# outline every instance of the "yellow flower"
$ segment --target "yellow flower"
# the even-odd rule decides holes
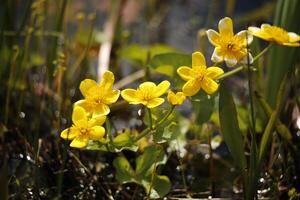
[[[72,127],[66,129],[62,131],[60,136],[64,139],[73,140],[70,145],[71,147],[82,148],[86,146],[87,146],[89,140],[99,140],[103,137],[105,133],[105,129],[101,126],[105,121],[106,120],[106,116],[99,116],[92,118],[88,118],[88,114],[82,107],[76,106],[75,106],[73,110],[72,119],[73,123]]]
[[[106,71],[103,75],[102,79],[100,84],[97,84],[94,80],[88,79],[83,80],[80,85],[80,90],[82,94],[85,98],[84,100],[80,100],[75,103],[75,105],[83,107],[86,111],[90,113],[94,116],[100,115],[105,115],[109,114],[110,110],[108,105],[109,105],[116,102],[119,97],[120,93],[120,91],[119,90],[115,90],[111,87],[113,87],[114,79],[114,75],[111,71]]]
[[[224,73],[224,72],[221,68],[217,67],[212,67],[206,68],[206,64],[205,59],[202,53],[198,52],[196,52],[192,54],[192,68],[185,66],[183,66],[177,69],[177,72],[183,80],[187,81],[183,87],[183,93],[187,96],[192,96],[194,95],[202,88],[206,93],[211,94],[215,92],[218,88],[218,85],[214,80]]]
[[[226,61],[227,66],[231,67],[236,65],[238,63],[242,63],[247,64],[247,42],[249,46],[253,39],[253,37],[251,34],[247,34],[246,30],[241,31],[235,35],[233,31],[233,24],[231,18],[225,17],[219,21],[218,27],[219,33],[211,29],[207,30],[207,35],[209,40],[211,44],[215,46],[215,48],[211,60],[216,63]],[[250,64],[253,60],[252,55],[248,52]]]
[[[170,90],[168,93],[168,94],[167,98],[169,103],[172,105],[181,105],[184,101],[186,98],[186,97],[183,92],[177,92],[176,94]]]
[[[169,81],[165,81],[161,82],[157,87],[156,84],[152,82],[145,82],[139,85],[139,86],[136,90],[132,89],[126,89],[121,92],[121,96],[127,101],[131,104],[142,104],[149,108],[153,108],[158,106],[162,104],[164,101],[164,99],[159,97],[162,95],[167,91],[170,85]]]
[[[295,33],[291,32],[287,32],[287,31],[281,28],[276,26],[272,26],[268,24],[263,24],[262,23],[261,28],[255,27],[250,27],[248,28],[249,32],[255,36],[268,41],[274,42],[278,44],[287,46],[296,47],[300,46],[299,40],[300,42],[300,36]]]

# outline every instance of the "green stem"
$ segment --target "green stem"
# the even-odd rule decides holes
[[[243,65],[242,65],[238,67],[233,70],[230,71],[225,73],[217,78],[217,80],[221,80],[225,78],[229,77],[243,70],[245,66]]]
[[[7,125],[9,113],[9,108],[11,92],[13,83],[13,78],[15,71],[17,58],[19,54],[19,50],[18,46],[14,46],[13,49],[12,63],[10,68],[9,75],[7,91],[6,97],[5,108],[5,121],[4,119],[5,125]]]
[[[255,113],[254,109],[253,92],[252,75],[252,73],[250,67],[250,60],[248,51],[249,49],[247,44],[247,64],[248,82],[249,95],[250,109],[251,122],[252,128],[252,142],[255,142]],[[262,52],[261,52],[256,56],[257,58],[264,54],[264,52],[266,52],[265,48]],[[246,37],[248,37],[248,34],[246,34]]]
[[[158,122],[156,127],[160,126],[160,125],[166,121],[167,119],[172,113],[175,107],[176,106],[172,106],[168,113],[166,114],[164,118],[163,118]]]
[[[152,131],[154,129],[153,126],[152,116],[151,109],[147,107],[147,111],[149,120],[149,126]]]
[[[150,200],[151,193],[153,186],[154,177],[156,172],[157,163],[158,157],[159,156],[157,156],[154,163],[154,166],[151,177],[151,181],[149,191],[147,195],[147,199]],[[161,153],[159,151],[159,154],[158,155]]]
[[[255,62],[257,60],[267,52],[273,44],[274,43],[269,43],[269,45],[265,48],[257,55],[253,58],[253,62]]]
[[[137,142],[138,141],[142,138],[148,135],[149,134],[154,132],[154,130],[167,120],[167,119],[172,113],[175,107],[176,106],[172,106],[172,107],[169,111],[165,116],[165,117],[160,120],[153,129],[150,129],[149,127],[143,130],[133,141],[133,143]]]
[[[111,128],[110,121],[107,117],[105,124],[106,125],[106,129],[109,140],[110,143],[113,144],[113,136],[111,132]]]

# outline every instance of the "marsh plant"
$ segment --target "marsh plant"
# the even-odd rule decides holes
[[[168,46],[159,44],[144,46],[138,44],[121,46],[116,55],[127,62],[122,62],[136,67],[137,71],[130,73],[116,64],[109,67],[100,65],[87,74],[83,73],[88,65],[88,57],[93,55],[95,14],[87,16],[81,13],[77,16],[78,24],[85,20],[90,24],[88,30],[79,26],[81,32],[88,32],[85,44],[70,45],[71,39],[62,39],[62,21],[68,1],[60,1],[60,14],[56,22],[56,31],[48,32],[43,29],[44,11],[50,1],[36,0],[27,8],[30,15],[29,24],[14,32],[1,29],[1,58],[6,68],[1,68],[1,83],[5,88],[1,93],[1,147],[1,199],[33,199],[64,198],[92,199],[97,197],[104,199],[141,199],[211,197],[222,196],[223,192],[216,192],[218,181],[222,182],[222,188],[235,193],[234,197],[249,200],[257,199],[261,197],[299,199],[299,153],[300,105],[299,93],[300,75],[297,49],[300,45],[300,36],[283,23],[289,17],[288,8],[300,6],[299,1],[277,1],[276,26],[264,23],[258,27],[250,26],[235,33],[233,20],[227,16],[218,21],[218,29],[201,29],[201,41],[209,43],[206,48],[186,54]],[[112,1],[108,28],[117,26],[115,16],[120,6],[120,1]],[[69,182],[79,181],[81,190],[71,197],[67,195]],[[51,188],[41,177],[48,171],[42,166],[48,166],[55,183]],[[112,48],[103,41],[99,52],[100,63],[105,61],[105,50]],[[237,91],[233,79],[244,79],[243,91]],[[43,43],[46,38],[50,41],[46,55],[39,55],[39,49],[45,49]],[[73,59],[66,51],[67,44],[77,52]],[[197,162],[195,152],[201,152],[205,161]],[[72,166],[81,173],[80,177],[72,177]],[[194,174],[201,167],[210,175],[200,176],[206,173],[199,172],[198,177]],[[36,97],[32,103],[28,87],[33,90]],[[19,46],[14,38],[22,37],[23,45]],[[10,157],[10,152],[17,152],[14,157]],[[200,184],[205,185],[205,191],[201,189]],[[101,188],[98,194],[94,187]],[[43,74],[38,75],[40,66]],[[30,84],[38,79],[38,84]],[[56,165],[46,165],[47,161]],[[12,5],[6,1],[7,8]],[[71,67],[70,60],[75,60]],[[43,131],[50,134],[43,136]]]

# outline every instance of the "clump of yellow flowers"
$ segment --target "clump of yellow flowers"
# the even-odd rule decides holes
[[[169,113],[160,122],[162,125],[163,120],[166,120],[173,110],[174,107],[183,104],[187,97],[196,95],[201,89],[209,95],[215,93],[218,89],[218,80],[224,73],[223,69],[216,65],[224,61],[228,67],[232,67],[238,64],[250,64],[254,61],[248,47],[253,40],[253,36],[282,45],[294,47],[300,46],[300,36],[292,32],[288,32],[281,28],[267,24],[262,24],[260,28],[252,27],[234,34],[233,27],[233,23],[230,18],[226,17],[219,21],[218,27],[219,33],[211,29],[207,30],[208,41],[215,47],[211,60],[215,63],[214,66],[207,67],[204,55],[200,52],[194,52],[192,55],[192,66],[182,66],[177,69],[178,75],[186,82],[183,86],[181,90],[175,93],[169,89],[171,85],[169,81],[165,80],[158,84],[148,81],[141,83],[137,89],[125,89],[121,92],[112,88],[115,80],[113,72],[107,71],[104,73],[99,84],[89,78],[82,81],[79,87],[84,99],[77,101],[74,105],[72,117],[73,125],[61,132],[62,139],[72,140],[69,146],[77,148],[83,148],[87,146],[90,140],[101,140],[105,135],[105,130],[102,126],[110,112],[110,106],[118,100],[121,93],[122,98],[130,104],[141,104],[150,110],[161,105],[165,102],[164,96],[168,90],[167,101],[172,107]],[[144,138],[137,136],[138,140]]]

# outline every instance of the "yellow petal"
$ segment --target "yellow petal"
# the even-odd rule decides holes
[[[201,88],[208,94],[213,94],[218,88],[218,84],[210,78],[204,78],[202,82],[201,83]]]
[[[247,41],[248,45],[250,45],[252,43],[253,39],[253,35],[248,32],[245,30],[241,31],[236,34],[240,37],[241,37],[242,41]],[[245,46],[247,44],[243,42]]]
[[[164,102],[164,99],[162,98],[153,98],[155,99],[151,99],[151,100],[147,102],[145,106],[149,107],[147,108],[152,108],[156,107],[160,105]]]
[[[83,148],[87,146],[88,142],[88,138],[86,137],[77,137],[71,142],[70,146],[72,147],[79,148]]]
[[[249,27],[248,29],[251,34],[255,36],[265,40],[270,41],[271,37],[272,36],[268,36],[270,35],[266,33],[262,30],[256,27]]]
[[[89,120],[89,126],[91,127],[95,126],[99,126],[103,125],[106,119],[106,116],[103,115],[101,116],[94,115],[92,119]]]
[[[186,81],[191,80],[189,79],[193,79],[193,76],[191,72],[192,69],[186,66],[181,66],[183,67],[179,67],[177,70],[177,72],[182,79]]]
[[[102,103],[98,103],[95,107],[93,115],[93,117],[107,115],[110,113],[110,109],[109,108],[106,104]]]
[[[118,99],[120,95],[120,91],[118,90],[112,90],[105,95],[103,100],[105,104],[109,104],[108,105],[116,102]]]
[[[156,88],[156,84],[152,82],[150,82],[146,81],[148,82],[143,82],[143,83],[139,85],[139,89],[142,91],[147,90],[152,90],[152,91]]]
[[[194,79],[192,79],[185,83],[182,89],[184,94],[187,96],[192,96],[196,94],[200,90],[201,86],[200,87],[200,82]]]
[[[79,120],[78,120],[75,122],[73,122],[76,127],[88,127],[88,122],[87,118]]]
[[[86,80],[81,81],[80,86],[80,88],[79,86],[81,92],[84,97],[88,96],[88,93],[89,89],[97,85],[97,84],[94,80],[88,79],[84,79]]]
[[[221,75],[225,73],[224,72],[223,69],[222,69],[218,67],[210,67],[208,68],[207,68],[206,72],[206,76],[212,79],[216,79],[217,78]]]
[[[169,103],[172,105],[181,105],[186,98],[183,92],[177,92],[176,94],[174,93],[170,90],[168,93],[168,94],[167,98]]]
[[[295,43],[297,42],[293,43],[283,43],[283,45],[293,47],[299,47],[300,45],[300,43]]]
[[[293,32],[290,32],[288,33],[289,37],[289,42],[291,42],[291,43],[300,41],[300,36]]]
[[[273,26],[269,25],[271,24],[267,24],[265,23],[261,25],[261,29],[263,30],[267,28],[267,29]]]
[[[168,93],[167,97],[168,101],[172,104],[173,100],[174,102],[175,97],[175,93],[174,92],[170,90]]]
[[[231,55],[226,55],[225,58],[226,65],[229,67],[232,67],[236,65],[237,63],[237,58]]]
[[[213,54],[212,55],[211,60],[216,63],[219,63],[223,61],[224,59],[223,55],[222,54],[221,48],[220,47],[216,47],[214,50]]]
[[[219,33],[218,33],[215,31],[211,29],[210,29],[206,31],[209,41],[212,45],[217,46],[218,46],[220,37]]]
[[[137,91],[133,89],[124,89],[121,93],[122,98],[128,102],[140,102],[140,100],[137,94]]]
[[[92,113],[93,111],[93,104],[89,103],[91,102],[87,100],[80,100],[76,102],[75,101],[74,106],[76,106],[84,108],[84,110],[88,113]]]
[[[169,89],[170,85],[170,82],[166,80],[164,81],[163,81],[156,87],[155,91],[153,91],[156,97],[159,97],[165,93],[167,93],[165,92]]]
[[[111,71],[107,71],[103,74],[100,84],[100,89],[101,87],[100,92],[101,90],[104,91],[111,90],[112,87],[114,83],[114,75]]]
[[[201,52],[194,52],[192,55],[192,67],[201,66],[206,66],[206,63],[205,58]]]
[[[74,124],[78,121],[80,120],[84,120],[83,119],[87,120],[87,116],[85,115],[87,115],[84,109],[85,108],[83,108],[79,106],[75,106],[73,110],[72,116],[72,120]]]
[[[68,128],[62,131],[60,135],[63,139],[73,140],[78,134],[79,133],[75,131],[77,130],[75,129],[71,127],[72,128]]]
[[[91,131],[89,136],[91,140],[100,140],[102,137],[103,139],[103,137],[105,133],[105,129],[101,126],[95,126],[91,129],[93,130]]]
[[[231,18],[227,17],[224,18],[220,20],[218,25],[219,31],[221,35],[227,35],[232,36],[234,35],[233,30],[233,24]]]

